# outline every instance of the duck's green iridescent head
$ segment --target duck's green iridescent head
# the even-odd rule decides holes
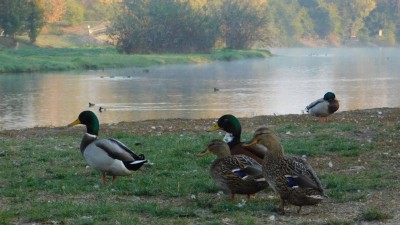
[[[212,126],[209,130],[209,131],[222,130],[228,133],[230,133],[234,135],[235,136],[239,136],[240,138],[241,130],[241,126],[239,121],[235,116],[228,114],[226,115],[224,115],[218,119],[217,123]]]
[[[97,136],[99,131],[99,121],[96,115],[91,111],[84,111],[80,113],[78,119],[68,125],[68,126],[72,126],[80,124],[82,124],[86,125],[87,129],[87,133]]]
[[[330,100],[334,100],[336,97],[334,93],[332,92],[327,92],[324,96],[324,100],[329,101]]]

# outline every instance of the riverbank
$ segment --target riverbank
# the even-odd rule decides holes
[[[214,138],[222,138],[225,133],[211,133],[205,132],[216,119],[183,119],[153,120],[112,124],[101,124],[100,136],[117,138],[139,153],[143,153],[152,164],[127,177],[121,177],[112,185],[102,187],[99,173],[87,167],[79,151],[80,140],[85,130],[83,126],[50,128],[44,127],[0,132],[0,192],[2,196],[0,207],[0,220],[7,224],[24,224],[28,223],[45,224],[167,224],[265,224],[269,223],[290,224],[397,224],[399,220],[400,182],[400,149],[400,108],[380,108],[335,113],[328,123],[319,123],[317,118],[305,115],[260,116],[249,118],[239,118],[243,128],[243,139],[248,140],[256,128],[265,125],[273,126],[281,140],[287,154],[305,156],[318,174],[329,198],[316,207],[303,207],[301,214],[296,213],[297,207],[287,207],[287,215],[281,216],[275,212],[280,199],[269,189],[260,193],[253,199],[246,201],[246,196],[238,196],[234,204],[229,203],[229,195],[219,194],[220,188],[212,181],[208,169],[215,156],[198,158],[197,154]]]
[[[0,51],[0,73],[42,72],[51,71],[76,70],[102,70],[108,68],[135,67],[148,67],[157,65],[168,64],[203,63],[214,61],[229,61],[250,58],[263,58],[270,57],[271,53],[266,50],[250,50],[246,51],[242,50],[220,49],[215,50],[209,54],[182,54],[132,55],[120,54],[113,47],[105,48],[43,48],[25,47],[16,50],[12,49]]]

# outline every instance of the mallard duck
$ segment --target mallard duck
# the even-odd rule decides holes
[[[89,102],[89,107],[91,107],[95,106],[95,103]]]
[[[88,165],[94,168],[102,173],[102,180],[104,185],[106,185],[106,175],[112,176],[112,182],[114,182],[117,176],[129,175],[134,171],[139,169],[146,161],[143,154],[137,155],[130,150],[129,148],[119,141],[111,138],[103,139],[98,139],[99,125],[99,121],[96,115],[91,111],[84,111],[79,114],[79,118],[67,126],[73,126],[78,124],[82,124],[86,125],[87,130],[82,139],[80,147],[81,152]]]
[[[235,194],[246,194],[249,198],[251,194],[254,194],[268,187],[268,185],[262,173],[262,167],[258,162],[251,158],[244,155],[231,155],[231,153],[228,144],[221,140],[214,140],[199,154],[200,158],[208,153],[216,154],[217,158],[212,164],[210,169],[211,175],[215,182],[231,195],[230,200],[233,204],[234,200]]]
[[[332,114],[338,110],[339,108],[339,102],[336,98],[335,94],[332,92],[327,92],[324,96],[324,97],[313,102],[309,104],[306,108],[306,112],[307,112],[312,115],[319,117],[321,123],[324,119],[326,121],[328,120],[328,116]]]
[[[295,205],[299,207],[297,211],[299,213],[303,205],[314,205],[319,203],[327,197],[324,193],[321,183],[313,169],[305,160],[299,157],[291,156],[285,156],[283,149],[277,136],[272,130],[266,127],[262,127],[255,132],[254,137],[248,145],[258,143],[264,145],[267,149],[263,164],[263,172],[267,182],[272,189],[280,195],[281,201],[278,212],[281,214],[285,214],[284,210],[285,202]]]
[[[99,110],[100,113],[106,111],[106,108],[105,108],[101,106],[100,105]]]
[[[218,130],[222,130],[228,133],[227,134],[224,139],[228,144],[230,148],[232,155],[243,154],[250,157],[254,159],[259,163],[262,163],[265,152],[263,148],[259,148],[259,146],[249,146],[245,147],[241,141],[241,125],[238,119],[232,115],[228,114],[220,117],[214,125],[209,128],[209,132]]]

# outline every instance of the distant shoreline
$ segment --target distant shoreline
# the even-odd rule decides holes
[[[136,133],[145,134],[157,131],[157,127],[153,128],[154,124],[160,127],[164,127],[166,128],[165,132],[171,133],[180,132],[195,132],[199,131],[199,127],[203,126],[206,127],[213,123],[218,118],[208,118],[204,119],[200,118],[196,119],[174,118],[168,119],[155,119],[135,121],[123,121],[115,123],[101,123],[101,129],[103,130],[113,129],[117,130],[122,129],[130,133]],[[254,131],[254,127],[266,125],[274,125],[278,124],[282,121],[287,120],[297,123],[302,122],[310,123],[311,122],[319,123],[317,118],[306,113],[304,114],[295,114],[273,115],[261,115],[249,117],[239,117],[244,131]],[[340,111],[330,116],[328,124],[331,123],[337,123],[348,120],[366,119],[376,117],[383,117],[388,114],[395,115],[398,117],[400,123],[400,107],[396,107],[390,108],[387,107],[383,108],[360,109],[345,111]],[[43,126],[38,126],[38,127],[15,129],[0,130],[1,133],[24,131],[34,132],[48,130],[62,130],[66,129],[66,126],[57,127]],[[190,124],[190,123],[194,124],[189,126],[184,126],[182,130],[177,130],[177,128],[182,126],[179,124]],[[83,129],[78,126],[72,129]],[[253,124],[250,126],[245,124]]]
[[[143,68],[156,65],[173,64],[204,63],[216,61],[229,61],[253,58],[268,58],[272,54],[267,50],[244,50],[222,49],[217,49],[208,54],[194,53],[196,54],[153,54],[144,55],[134,54],[130,55],[118,53],[115,48],[34,48],[26,47],[16,50],[8,50],[0,51],[0,73],[24,73],[41,72],[58,71],[81,70],[103,70],[109,68],[117,68],[136,67]]]

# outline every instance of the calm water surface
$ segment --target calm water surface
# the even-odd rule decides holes
[[[102,123],[167,118],[216,118],[223,114],[230,113],[239,117],[278,114],[300,114],[308,103],[323,96],[326,91],[334,91],[340,102],[340,111],[380,107],[400,107],[400,101],[400,48],[372,48],[340,49],[336,48],[316,49],[294,48],[296,49],[271,49],[277,56],[273,58],[191,65],[170,65],[149,68],[149,73],[137,68],[97,71],[76,71],[64,73],[59,72],[39,74],[0,74],[0,130],[24,128],[38,126],[64,126],[75,119],[81,111],[89,109],[95,111]],[[98,110],[99,105],[105,107],[106,111],[100,114]],[[88,107],[89,102],[95,103],[95,107]],[[214,87],[220,90],[214,93]]]

